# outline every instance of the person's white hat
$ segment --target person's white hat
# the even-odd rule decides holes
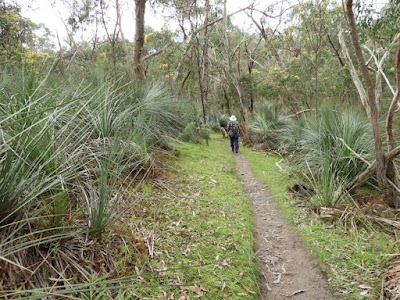
[[[229,118],[229,120],[234,122],[235,121],[238,119],[233,115]]]

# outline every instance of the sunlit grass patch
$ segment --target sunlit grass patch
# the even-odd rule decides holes
[[[142,289],[142,297],[173,295],[178,298],[183,295],[198,296],[204,299],[257,299],[257,272],[254,260],[251,208],[235,171],[235,162],[228,148],[228,144],[212,141],[209,146],[203,145],[181,144],[175,146],[180,153],[179,158],[168,170],[168,180],[154,189],[151,198],[146,201],[151,213],[145,221],[147,230],[154,232],[154,256],[148,263],[151,269],[166,270],[159,274],[160,287],[158,291]],[[179,285],[181,287],[168,287],[167,283]]]
[[[349,216],[347,220],[339,220],[323,221],[313,212],[304,208],[297,207],[293,201],[286,196],[286,189],[296,182],[295,178],[289,177],[281,172],[276,164],[282,159],[272,154],[251,151],[247,149],[241,150],[249,160],[258,178],[267,185],[270,193],[277,201],[282,212],[289,221],[297,225],[298,231],[305,245],[317,259],[321,268],[326,273],[331,284],[338,295],[343,299],[379,299],[381,290],[381,275],[393,253],[398,253],[398,244],[394,237],[373,226],[367,222],[363,223],[362,216]],[[288,166],[281,162],[280,166],[290,174]]]

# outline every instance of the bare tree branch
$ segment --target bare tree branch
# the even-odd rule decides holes
[[[368,116],[370,116],[370,109],[367,103],[367,95],[365,90],[359,77],[352,61],[351,60],[346,44],[344,38],[343,33],[344,32],[340,31],[338,36],[339,38],[339,42],[341,47],[342,53],[349,69],[350,74],[358,92],[360,97],[361,102]]]
[[[158,50],[145,56],[141,59],[141,62],[143,62],[148,59],[161,53],[171,46],[173,44],[172,40],[171,42],[167,43],[165,46]]]

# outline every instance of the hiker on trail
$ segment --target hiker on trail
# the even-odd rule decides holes
[[[227,130],[230,140],[231,152],[233,152],[238,153],[239,145],[239,139],[240,131],[239,124],[237,121],[236,117],[233,115],[229,118],[229,121],[227,125]]]

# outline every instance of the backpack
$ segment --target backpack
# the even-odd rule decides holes
[[[229,134],[231,137],[235,137],[239,136],[239,123],[235,121],[236,122],[231,123],[230,130],[229,129]]]

